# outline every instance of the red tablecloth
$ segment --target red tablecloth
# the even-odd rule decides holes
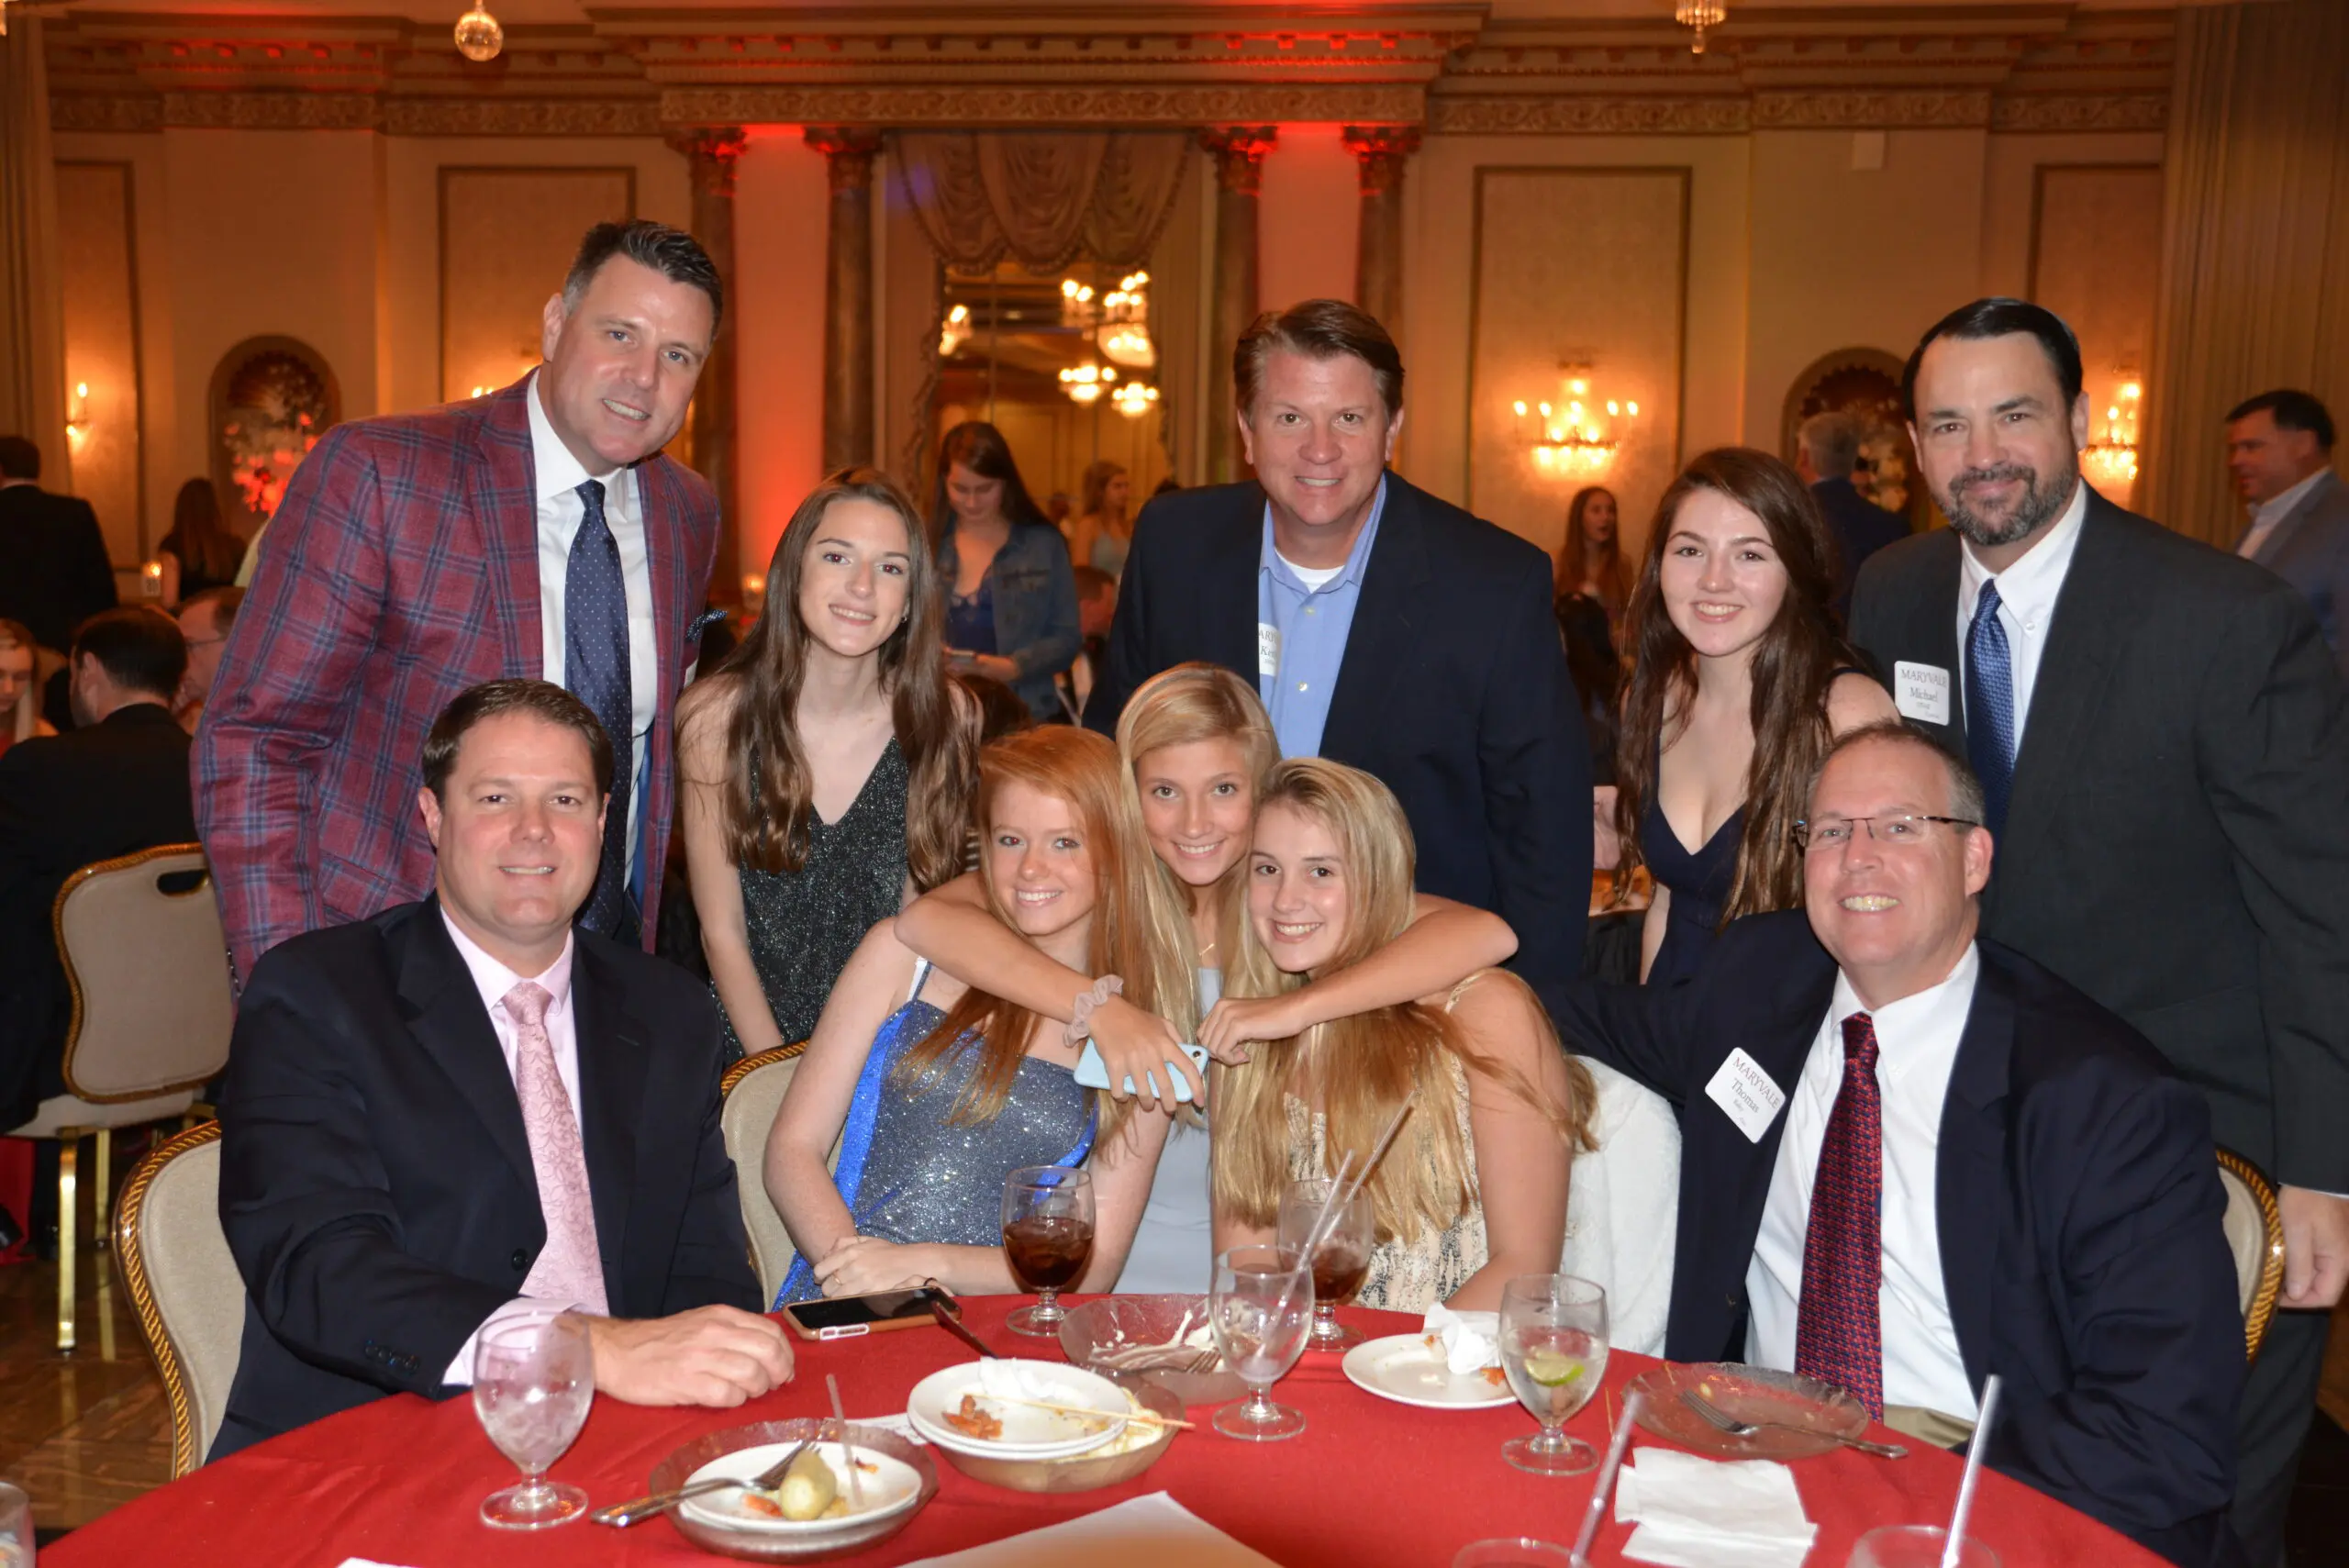
[[[1288,1568],[1393,1564],[1441,1568],[1470,1540],[1523,1533],[1570,1545],[1587,1505],[1594,1477],[1539,1478],[1513,1470],[1499,1454],[1504,1440],[1533,1429],[1520,1408],[1440,1412],[1398,1406],[1354,1388],[1331,1356],[1308,1357],[1276,1387],[1276,1397],[1307,1412],[1309,1430],[1289,1441],[1246,1445],[1202,1429],[1177,1436],[1165,1457],[1136,1483],[1095,1493],[1049,1498],[988,1487],[940,1462],[941,1493],[902,1532],[853,1562],[880,1568],[1005,1537],[1157,1490]],[[469,1399],[436,1404],[403,1395],[345,1413],[206,1467],[74,1532],[41,1556],[45,1568],[149,1562],[185,1568],[332,1568],[350,1555],[423,1568],[475,1564],[680,1564],[710,1561],[660,1520],[620,1532],[584,1522],[534,1535],[490,1530],[476,1519],[479,1500],[516,1474],[480,1430]],[[823,1374],[837,1373],[851,1418],[901,1411],[914,1382],[970,1354],[944,1331],[923,1329],[824,1343],[798,1342],[796,1381],[740,1411],[651,1410],[599,1399],[579,1440],[550,1473],[584,1487],[598,1505],[641,1494],[652,1467],[686,1440],[745,1421],[829,1414]],[[1808,1568],[1842,1568],[1858,1534],[1877,1524],[1946,1520],[1963,1468],[1954,1456],[1879,1429],[1876,1438],[1909,1441],[1910,1458],[1889,1462],[1842,1451],[1793,1464],[1809,1516],[1821,1527]],[[1996,1473],[1984,1476],[1975,1526],[2009,1568],[2160,1568],[2159,1560],[2081,1514]],[[1602,1448],[1625,1381],[1653,1362],[1620,1351],[1609,1360],[1606,1389],[1567,1429]],[[966,1321],[999,1350],[1059,1359],[1055,1343],[1018,1338],[1002,1327],[1010,1298],[970,1299]],[[1368,1335],[1411,1331],[1415,1319],[1350,1307],[1341,1315]],[[1629,1530],[1608,1519],[1595,1561],[1617,1564]]]

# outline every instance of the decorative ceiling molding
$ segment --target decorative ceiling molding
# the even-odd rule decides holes
[[[1753,123],[1757,128],[1950,128],[1987,127],[1991,120],[1991,94],[1987,90],[1945,92],[1907,91],[1758,92],[1753,99]]]
[[[2166,129],[2169,102],[2166,93],[2062,95],[2038,94],[2000,96],[1994,105],[1991,128],[2000,131],[2091,131],[2121,130],[2155,131]]]
[[[383,128],[387,134],[412,136],[651,136],[662,131],[658,98],[548,99],[467,98],[449,96],[393,97],[385,101]]]
[[[1425,95],[1409,85],[1320,85],[1306,83],[1198,86],[1082,86],[684,87],[663,93],[662,118],[674,124],[861,124],[893,127],[1121,125],[1126,126],[1192,126],[1230,121],[1375,121],[1418,124],[1425,116]]]
[[[1429,132],[1455,135],[1529,134],[1744,134],[1752,128],[1751,101],[1741,95],[1683,97],[1661,95],[1616,96],[1480,95],[1433,98],[1430,104]]]

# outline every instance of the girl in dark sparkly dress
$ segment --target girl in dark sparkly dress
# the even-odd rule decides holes
[[[942,590],[918,517],[908,499],[878,472],[853,468],[832,474],[800,505],[777,544],[769,568],[767,610],[719,672],[691,688],[678,705],[685,849],[706,953],[733,1048],[750,1054],[809,1038],[836,979],[864,932],[919,891],[959,873],[976,752],[976,707],[944,674],[940,646]]]

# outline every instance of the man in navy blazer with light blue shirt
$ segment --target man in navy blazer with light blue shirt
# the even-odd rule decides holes
[[[2181,1564],[2235,1564],[2241,1556],[2228,1522],[2245,1345],[2207,1108],[2136,1030],[2025,957],[1976,935],[1993,851],[1977,781],[1920,730],[1888,722],[1842,736],[1821,768],[1803,825],[1806,908],[1732,922],[1690,985],[1665,989],[1576,984],[1557,1018],[1567,1046],[1626,1071],[1675,1104],[1684,1135],[1668,1357],[1742,1361],[1825,1376],[1913,1431],[1964,1430],[1992,1373],[2004,1389],[1987,1462]]]

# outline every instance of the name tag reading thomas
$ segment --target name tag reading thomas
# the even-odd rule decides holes
[[[1758,1143],[1783,1106],[1787,1095],[1743,1049],[1737,1049],[1723,1062],[1707,1087],[1707,1095],[1752,1142]]]
[[[1896,662],[1894,686],[1897,710],[1903,717],[1919,722],[1945,725],[1951,722],[1951,672],[1940,667],[1904,661]]]

